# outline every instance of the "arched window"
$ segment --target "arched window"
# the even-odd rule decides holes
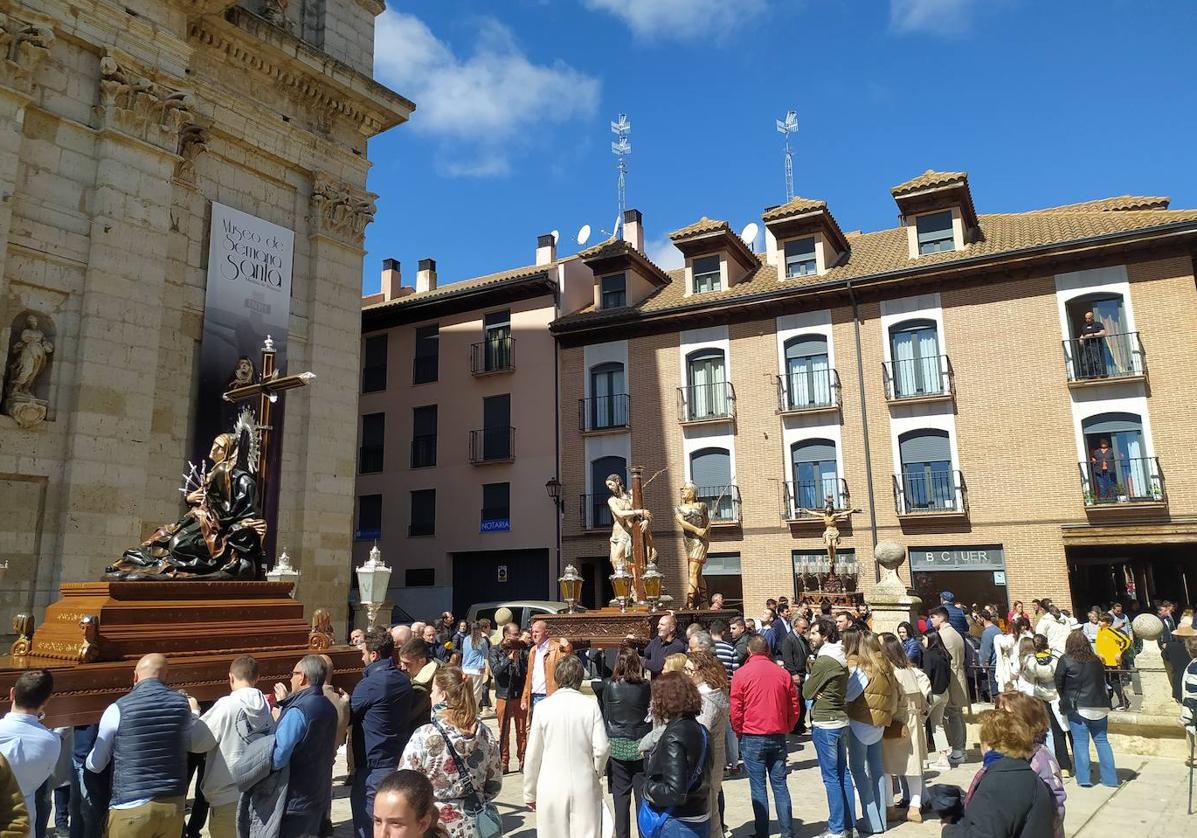
[[[900,398],[943,393],[945,386],[941,369],[940,351],[936,323],[930,320],[909,320],[893,326],[890,330],[894,396]]]
[[[905,511],[924,510],[955,510],[957,505],[949,436],[947,431],[935,429],[922,429],[905,433],[899,436],[899,449],[902,467],[901,484]]]
[[[623,427],[628,424],[628,400],[626,390],[624,366],[616,361],[597,365],[590,370],[590,428],[597,429]]]
[[[687,355],[687,391],[688,419],[693,420],[725,416],[729,414],[728,392],[724,352],[717,348],[702,348]]]
[[[628,483],[626,460],[622,457],[613,455],[597,458],[591,462],[590,475],[591,494],[589,507],[590,515],[589,524],[594,527],[610,526],[613,522],[608,503],[610,493],[605,484],[606,478],[613,474],[618,475],[626,487]]]
[[[787,407],[792,410],[804,408],[826,406],[832,403],[830,370],[827,338],[821,335],[801,335],[787,340],[784,347],[786,366],[786,387]]]
[[[731,461],[729,449],[724,448],[710,447],[694,451],[690,457],[690,479],[698,487],[698,499],[708,504],[711,519],[729,520],[733,513],[734,492],[732,488]]]
[[[836,508],[843,506],[839,484],[835,442],[829,439],[810,439],[794,443],[791,447],[791,462],[793,489],[790,495],[797,507],[805,509],[822,509],[827,497],[831,497]]]
[[[1096,502],[1112,502],[1120,497],[1139,499],[1151,498],[1153,490],[1152,482],[1154,462],[1148,456],[1145,444],[1142,421],[1140,415],[1124,412],[1109,412],[1083,420],[1082,427],[1088,458],[1087,470],[1089,479],[1089,490]]]

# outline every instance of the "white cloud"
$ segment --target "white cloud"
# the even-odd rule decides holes
[[[607,12],[621,19],[637,37],[648,39],[668,38],[691,40],[704,36],[721,36],[745,21],[762,13],[768,5],[768,0],[738,0],[732,3],[725,0],[583,0],[584,5],[591,10]]]
[[[531,140],[543,135],[545,128],[595,114],[600,94],[600,81],[557,60],[549,64],[535,64],[519,47],[510,29],[494,19],[483,19],[478,26],[472,55],[459,56],[417,17],[388,9],[377,21],[375,36],[375,76],[418,104],[410,129],[449,140],[453,160],[444,164],[448,174],[466,176],[496,176],[510,171],[509,150],[523,142],[519,135],[524,134]]]
[[[890,15],[891,25],[897,30],[903,32],[926,32],[939,35],[957,35],[968,29],[972,12],[976,5],[976,0],[891,0]]]
[[[645,244],[646,254],[651,261],[664,270],[673,270],[684,266],[684,258],[682,254],[673,244],[669,238],[666,236],[661,238],[648,240]]]

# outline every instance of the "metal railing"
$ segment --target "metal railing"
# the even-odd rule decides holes
[[[1114,458],[1103,468],[1093,461],[1078,463],[1084,500],[1086,507],[1128,505],[1140,503],[1164,503],[1167,499],[1164,477],[1156,457]]]
[[[819,410],[841,406],[841,386],[837,371],[831,368],[804,372],[794,372],[783,375],[776,376],[778,404],[779,411],[783,413]]]
[[[479,375],[514,370],[513,360],[514,338],[506,336],[498,338],[493,338],[472,344],[470,348],[470,368],[472,374]]]
[[[734,388],[730,382],[716,382],[709,384],[690,385],[677,388],[679,421],[683,423],[729,419],[735,417],[736,399]]]
[[[377,473],[384,470],[384,445],[378,444],[376,445],[363,445],[359,447],[359,455],[358,462],[360,474]]]
[[[579,514],[583,529],[609,529],[613,523],[613,517],[607,502],[611,495],[607,493],[602,495],[594,494],[580,494],[579,499]]]
[[[411,447],[410,468],[417,468],[435,466],[437,451],[437,434],[432,434],[413,436]]]
[[[1148,374],[1145,354],[1138,332],[1108,334],[1101,337],[1068,339],[1062,342],[1067,378],[1069,382],[1140,377]]]
[[[819,481],[786,481],[783,485],[783,519],[789,521],[821,521],[821,515],[828,497],[832,498],[835,511],[843,511],[850,508],[850,498],[847,483],[843,478],[827,478]]]
[[[585,432],[630,427],[630,396],[626,394],[615,394],[606,396],[601,396],[579,399],[578,406],[579,431]]]
[[[430,355],[428,356],[417,356],[413,358],[413,384],[418,384],[438,381],[439,361],[439,355]]]
[[[954,373],[948,355],[937,355],[918,358],[895,360],[883,362],[883,381],[887,400],[893,401],[941,396],[954,396]]]
[[[469,456],[471,464],[511,460],[514,456],[514,442],[515,428],[508,426],[470,430],[469,441]]]
[[[726,524],[739,523],[741,512],[740,494],[737,484],[729,484],[720,486],[697,486],[697,500],[707,504],[710,522],[714,524]]]
[[[895,508],[898,515],[968,513],[966,484],[959,469],[946,472],[906,473],[893,476],[893,488]]]

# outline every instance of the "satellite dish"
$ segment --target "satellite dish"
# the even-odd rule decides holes
[[[560,234],[559,230],[553,229],[551,233],[553,240],[554,245],[558,244]]]
[[[622,213],[618,213],[612,229],[612,238],[620,237],[620,233],[622,221]]]
[[[591,234],[591,228],[589,224],[584,224],[579,230],[577,234],[576,239],[578,245],[585,245],[589,239]]]
[[[741,231],[740,236],[751,249],[753,247],[759,231],[758,223],[750,222]]]

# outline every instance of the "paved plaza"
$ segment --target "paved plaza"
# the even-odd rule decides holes
[[[1186,814],[1189,772],[1182,760],[1116,754],[1119,776],[1123,783],[1117,791],[1099,786],[1087,789],[1079,788],[1073,780],[1066,780],[1067,800],[1066,833],[1069,838],[1118,838],[1187,833],[1186,822],[1197,825],[1197,815],[1190,819]],[[827,808],[816,757],[808,736],[791,737],[788,784],[794,805],[795,838],[812,838],[826,829]],[[536,816],[522,804],[522,774],[506,775],[503,790],[497,802],[508,838],[535,838]],[[742,770],[737,777],[725,779],[726,818],[734,838],[753,838],[752,814],[747,776]],[[337,838],[352,836],[348,786],[337,780],[333,816]],[[980,764],[980,754],[973,750],[969,762],[944,774],[928,774],[929,783],[942,782],[967,787]],[[897,836],[939,836],[940,828],[938,821],[920,824],[901,823],[888,831]],[[335,776],[344,778],[343,750],[338,756]],[[770,834],[778,834],[773,821]],[[487,721],[494,728],[493,718]]]

